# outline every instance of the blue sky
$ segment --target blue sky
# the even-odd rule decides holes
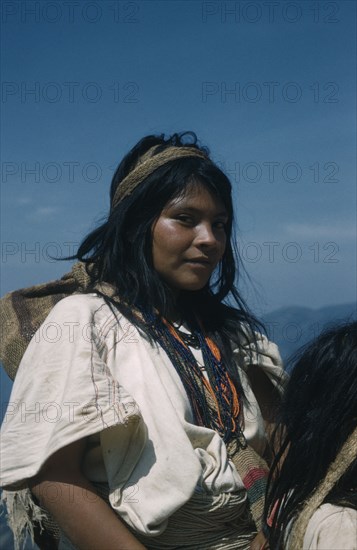
[[[115,166],[132,145],[145,134],[194,130],[229,175],[233,183],[240,251],[254,286],[242,280],[241,292],[257,315],[292,304],[311,307],[356,302],[356,2],[352,0],[326,1],[177,1],[56,0],[46,1],[1,1],[2,30],[1,171],[1,293],[60,277],[69,267],[69,262],[52,262],[50,255],[68,255],[107,212],[110,180]],[[3,399],[9,394],[10,383],[1,371]]]
[[[229,175],[233,184],[240,251],[254,286],[242,280],[241,292],[258,316],[289,304],[312,307],[356,302],[356,2],[352,0],[317,1],[176,1],[56,0],[46,1],[3,0],[0,5],[2,26],[1,175],[1,293],[59,277],[70,268],[68,262],[52,262],[51,255],[68,255],[107,212],[109,185],[114,168],[131,146],[145,134],[194,130]],[[2,397],[9,395],[10,382],[1,371]]]
[[[243,281],[241,291],[258,314],[288,305],[319,306],[356,301],[356,102],[356,3],[350,0],[335,2],[248,2],[154,1],[118,2],[114,1],[78,2],[2,2],[2,10],[2,227],[2,293],[60,276],[70,264],[52,261],[50,255],[68,254],[106,213],[111,173],[123,155],[142,135],[193,129],[233,180],[240,251],[255,288]]]

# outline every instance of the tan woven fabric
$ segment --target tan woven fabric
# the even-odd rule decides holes
[[[251,513],[258,531],[262,529],[262,522],[265,500],[265,494],[269,469],[267,464],[263,458],[259,456],[251,446],[247,444],[245,448],[241,448],[232,456],[232,460],[247,490],[248,494]],[[230,454],[230,445],[228,444],[228,451]]]
[[[20,362],[27,347],[34,334],[44,321],[49,313],[56,303],[65,297],[87,288],[90,282],[90,278],[88,274],[84,263],[78,262],[73,267],[70,273],[66,274],[60,279],[7,293],[0,301],[0,320],[1,326],[0,359],[6,372],[12,380],[14,379]]]
[[[120,183],[114,195],[112,202],[112,209],[125,197],[131,194],[136,187],[141,183],[153,172],[168,162],[182,158],[193,157],[198,157],[204,159],[208,158],[203,152],[193,147],[169,147],[160,153],[154,154],[157,145],[149,150],[146,154],[141,157],[138,164]]]

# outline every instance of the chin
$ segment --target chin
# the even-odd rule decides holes
[[[206,280],[204,281],[195,281],[184,283],[181,284],[176,286],[177,289],[183,291],[190,291],[192,292],[201,290],[207,285],[208,281]]]

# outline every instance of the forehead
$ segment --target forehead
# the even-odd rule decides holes
[[[164,210],[179,208],[184,208],[202,211],[209,211],[216,215],[221,214],[227,215],[227,211],[221,198],[215,193],[199,182],[195,182],[188,185],[180,195],[173,198],[165,205]]]

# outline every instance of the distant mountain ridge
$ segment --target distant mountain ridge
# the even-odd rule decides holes
[[[280,352],[285,362],[302,346],[320,334],[322,330],[332,326],[357,319],[357,303],[349,303],[332,306],[326,306],[318,309],[296,306],[290,306],[278,309],[263,316],[263,321],[267,330],[269,338],[279,346]]]

